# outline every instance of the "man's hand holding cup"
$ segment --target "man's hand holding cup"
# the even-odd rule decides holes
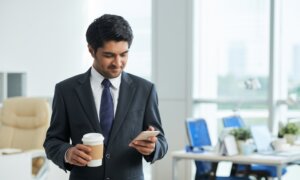
[[[103,142],[104,138],[101,134],[97,133],[89,133],[84,135],[82,139],[83,143],[84,144],[77,144],[76,146],[72,147],[67,151],[66,158],[67,162],[74,165],[81,166],[97,167],[102,165],[103,151]]]

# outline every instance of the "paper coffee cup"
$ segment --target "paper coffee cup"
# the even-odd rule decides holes
[[[92,160],[88,162],[87,166],[91,167],[95,167],[100,166],[102,165],[103,153],[103,145],[104,137],[101,135],[103,134],[95,133],[87,133],[89,134],[85,134],[82,139],[83,144],[88,146],[92,148],[92,150],[89,155],[92,157]]]

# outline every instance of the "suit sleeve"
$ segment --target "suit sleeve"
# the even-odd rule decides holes
[[[69,127],[63,95],[58,85],[56,85],[55,90],[53,101],[52,109],[53,109],[50,125],[47,132],[46,137],[44,144],[44,147],[48,158],[61,168],[66,171],[66,170],[70,170],[71,166],[69,164],[65,163],[64,159],[65,153],[70,146],[71,148],[70,141],[70,132]]]
[[[147,100],[147,104],[146,109],[144,120],[144,129],[148,129],[149,126],[153,126],[156,130],[160,131],[160,133],[157,137],[158,141],[157,139],[155,150],[152,154],[148,156],[144,156],[145,160],[148,162],[154,163],[155,161],[160,159],[164,157],[164,156],[167,152],[168,148],[168,146],[162,126],[161,120],[158,107],[158,99],[154,84],[152,86],[149,96]]]

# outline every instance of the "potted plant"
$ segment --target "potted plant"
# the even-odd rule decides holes
[[[230,134],[234,136],[237,142],[237,143],[239,150],[240,153],[245,155],[250,154],[254,151],[253,143],[251,134],[249,129],[243,128],[235,128],[237,129],[232,129],[230,132]]]
[[[286,140],[289,144],[293,144],[300,132],[300,130],[299,126],[295,123],[287,123],[287,124],[281,127],[278,134],[278,137],[285,138]]]
[[[247,140],[251,138],[251,134],[249,130],[250,129],[242,128],[235,128],[237,129],[232,129],[230,133],[231,134],[236,138],[236,140],[246,141]]]

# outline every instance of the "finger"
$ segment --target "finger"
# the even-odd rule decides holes
[[[74,154],[72,157],[72,161],[79,163],[83,165],[85,165],[90,161],[83,158],[82,157],[77,155],[78,154]]]
[[[134,141],[132,144],[136,146],[136,147],[139,146],[147,148],[154,149],[155,147],[155,142],[147,141]]]
[[[154,131],[156,129],[152,126],[149,126],[148,129],[148,131]]]
[[[72,159],[71,164],[79,166],[86,166],[87,163],[82,163],[76,160],[77,159]]]
[[[155,148],[155,144],[152,144],[148,146],[142,146],[138,144],[131,143],[130,146],[134,148],[139,152],[144,155],[149,155],[153,152]]]
[[[78,159],[74,159],[73,158],[72,163],[79,166],[86,166],[88,162],[82,159],[76,158]]]
[[[153,136],[151,137],[149,137],[147,141],[149,142],[156,143],[157,139],[157,137]]]
[[[88,153],[91,152],[92,149],[88,146],[81,144],[77,144],[75,147],[80,150]]]
[[[148,139],[146,140],[136,140],[131,143],[137,144],[141,144],[141,145],[145,144],[149,144],[156,143],[157,139],[157,137],[153,136],[152,137],[148,137]]]
[[[91,156],[87,154],[83,151],[79,150],[76,150],[74,153],[74,154],[82,159],[87,160],[85,161],[90,161],[91,160]]]
[[[83,165],[87,164],[87,162],[91,160],[91,157],[83,151],[79,150],[77,144],[75,147],[71,147],[67,152],[67,159],[69,163],[72,163],[78,165],[78,163],[82,164]],[[75,161],[77,162],[74,162]]]
[[[150,143],[146,141],[135,141],[137,142],[133,142],[133,147],[139,148],[143,148],[154,149],[155,147],[155,143]]]
[[[140,146],[137,146],[136,149],[138,151],[142,154],[144,155],[148,155],[152,153],[154,150],[153,148],[144,147]]]

